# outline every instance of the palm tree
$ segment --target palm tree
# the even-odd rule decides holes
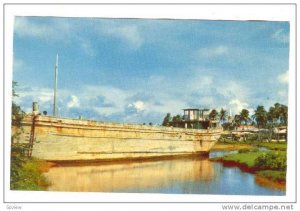
[[[236,114],[234,117],[233,122],[233,124],[235,128],[236,130],[238,126],[239,127],[241,123],[240,119],[240,115]]]
[[[267,112],[264,107],[264,106],[259,105],[255,111],[253,116],[254,116],[255,121],[256,121],[258,128],[262,128],[265,127],[268,119],[267,116]]]
[[[271,106],[269,109],[269,110],[267,114],[267,118],[270,124],[272,125],[277,121],[276,116],[276,112],[275,108]]]
[[[179,114],[177,115],[172,117],[172,126],[177,127],[178,127],[180,122],[184,119],[182,119],[182,116],[181,116]]]
[[[249,111],[246,109],[242,109],[242,111],[240,113],[240,121],[247,125],[248,121],[250,120],[249,115]]]
[[[268,116],[268,120],[271,124],[272,126],[274,125],[278,125],[280,123],[286,125],[287,125],[288,111],[288,107],[284,105],[277,103],[275,103],[273,108],[273,106],[272,105],[269,109]]]
[[[182,116],[178,114],[179,115],[173,116],[172,121],[173,122],[178,122],[182,121]]]
[[[171,114],[169,113],[168,112],[164,119],[162,123],[162,126],[169,126],[171,121]]]
[[[277,124],[280,119],[281,113],[281,104],[277,103],[275,103],[274,106],[275,112],[276,122]]]
[[[281,105],[280,110],[280,121],[283,125],[287,125],[288,119],[288,107],[284,105]]]
[[[219,116],[220,120],[222,123],[222,125],[227,118],[227,111],[222,108],[220,111]]]

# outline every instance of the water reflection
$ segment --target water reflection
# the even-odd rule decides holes
[[[139,190],[158,188],[161,188],[169,185],[177,181],[195,182],[198,181],[209,181],[213,179],[214,175],[214,169],[211,162],[206,159],[194,159],[174,160],[168,160],[149,162],[136,162],[113,164],[108,164],[84,166],[67,166],[51,168],[49,172],[45,174],[52,184],[49,190],[62,191],[76,191],[109,192],[121,192],[133,188]]]
[[[209,153],[209,158],[223,157],[224,156],[228,154],[234,154],[238,153],[238,150],[234,150],[230,151],[213,151]]]
[[[185,158],[185,159],[138,162],[95,164],[91,165],[73,166],[65,166],[53,167],[45,174],[52,184],[48,189],[52,191],[66,191],[89,192],[120,192],[127,193],[131,192],[136,193],[167,193],[190,194],[217,194],[240,195],[284,195],[286,191],[280,190],[275,190],[260,186],[255,182],[255,175],[243,172],[237,167],[228,168],[219,163],[215,163],[203,158]],[[210,156],[216,156],[220,154],[215,153]]]

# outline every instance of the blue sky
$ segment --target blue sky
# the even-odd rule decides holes
[[[237,114],[243,107],[252,111],[259,105],[264,105],[267,109],[276,102],[288,105],[289,35],[289,22],[251,21],[168,20],[150,19],[117,19],[83,18],[27,17],[16,17],[14,25],[13,54],[13,79],[19,83],[17,90],[19,96],[16,100],[25,111],[29,112],[33,101],[39,102],[40,110],[52,114],[53,100],[54,70],[56,54],[59,54],[58,103],[60,116],[76,118],[81,114],[84,118],[105,121],[160,124],[165,114],[169,112],[173,115],[182,114],[182,109],[188,107],[225,109]]]

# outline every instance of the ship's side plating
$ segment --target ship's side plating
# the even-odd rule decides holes
[[[32,156],[42,159],[49,160],[63,161],[80,160],[102,160],[125,159],[145,158],[167,156],[172,156],[196,154],[206,154],[217,141],[222,131],[222,128],[201,129],[190,129],[140,125],[99,122],[94,121],[62,118],[38,115],[34,120],[35,129],[34,140],[32,150]],[[27,115],[22,122],[23,132],[19,140],[27,140],[30,133],[33,119],[33,115]]]

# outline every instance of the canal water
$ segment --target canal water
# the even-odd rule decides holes
[[[230,195],[285,195],[285,191],[283,190],[262,186],[256,183],[255,176],[249,173],[243,172],[237,167],[225,167],[220,163],[212,162],[205,158],[194,158],[188,158],[154,161],[140,161],[119,163],[115,163],[76,165],[62,165],[57,167],[53,167],[44,175],[50,180],[51,185],[47,190],[54,191],[99,192],[137,193],[156,193],[179,194],[207,194]],[[224,152],[212,152],[209,157],[221,156]]]

